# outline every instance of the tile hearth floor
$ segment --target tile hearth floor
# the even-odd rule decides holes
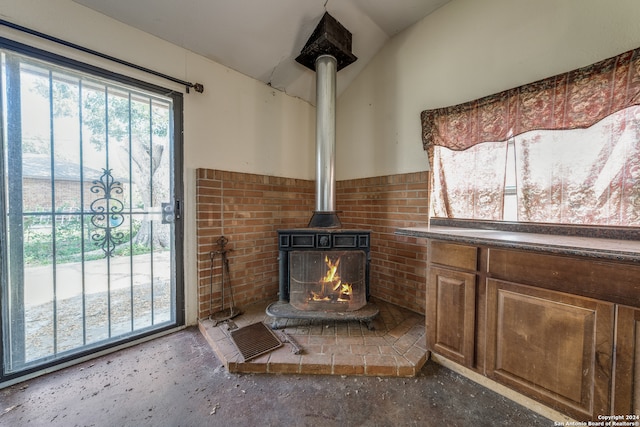
[[[381,310],[372,323],[374,330],[369,330],[366,325],[358,321],[338,322],[289,319],[284,328],[274,331],[281,341],[287,341],[285,336],[278,331],[283,331],[292,338],[302,351],[297,355],[293,353],[294,348],[287,342],[281,347],[245,362],[229,335],[229,324],[223,323],[216,325],[209,319],[200,320],[199,329],[229,372],[240,373],[322,374],[409,377],[417,375],[427,359],[424,316],[384,301],[371,299]],[[265,314],[269,301],[242,307],[242,314],[231,320],[239,328],[258,322],[271,325],[273,319]]]

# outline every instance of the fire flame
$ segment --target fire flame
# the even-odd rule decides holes
[[[316,301],[328,301],[347,302],[351,299],[352,291],[352,285],[348,283],[343,283],[337,271],[340,263],[340,258],[333,261],[327,256],[325,256],[325,263],[327,266],[327,270],[324,277],[320,281],[322,288],[321,292],[311,292],[312,295],[311,300]],[[326,287],[330,287],[333,293],[328,295],[326,294]]]
[[[337,273],[337,269],[340,262],[340,258],[333,262],[325,255],[325,264],[327,265],[328,269],[325,276],[322,280],[323,283],[331,283],[335,280],[339,280],[339,277],[336,277]]]

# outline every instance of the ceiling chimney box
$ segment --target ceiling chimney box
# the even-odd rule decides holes
[[[317,58],[322,55],[331,55],[336,59],[338,71],[356,61],[357,57],[351,52],[352,46],[352,34],[334,18],[326,12],[325,13],[306,43],[296,61],[315,72],[316,68],[315,62]]]

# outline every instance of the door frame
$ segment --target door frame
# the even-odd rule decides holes
[[[171,98],[173,103],[173,115],[172,176],[173,186],[172,190],[175,213],[173,241],[173,259],[175,279],[175,322],[166,326],[77,352],[37,366],[8,374],[5,373],[4,358],[4,323],[8,320],[0,315],[0,389],[37,375],[66,367],[149,339],[184,327],[186,315],[184,277],[184,219],[182,214],[184,203],[184,140],[183,136],[184,122],[184,110],[183,93],[72,59],[2,37],[0,37],[0,48],[12,51],[18,54],[45,61],[80,72],[126,85]],[[7,256],[3,255],[7,252],[6,196],[4,190],[6,184],[3,171],[0,175],[0,206],[2,210],[0,217],[0,284],[5,290],[8,283],[7,270]],[[0,168],[4,169],[5,162],[3,134],[0,133]],[[7,124],[3,122],[3,117],[0,113],[0,131],[1,133]],[[0,97],[0,112],[3,107],[2,101]]]

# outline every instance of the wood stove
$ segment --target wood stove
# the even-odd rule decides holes
[[[275,319],[272,326],[276,328],[282,326],[281,319],[314,319],[359,320],[371,325],[371,321],[378,313],[377,307],[369,302],[369,265],[370,231],[342,229],[335,207],[335,177],[334,173],[336,72],[357,59],[351,52],[351,33],[326,12],[296,60],[316,73],[316,207],[307,229],[278,230],[279,258],[279,301],[267,307],[267,314]]]
[[[279,230],[280,293],[280,301],[284,302],[288,301],[295,309],[305,311],[325,311],[346,312],[359,310],[366,305],[369,297],[369,232],[360,230],[293,229],[295,230]]]
[[[274,318],[273,328],[284,327],[283,319],[359,320],[369,324],[378,313],[377,307],[369,302],[370,230],[361,230],[313,228],[278,230],[279,262],[279,301],[267,307],[267,314]]]

